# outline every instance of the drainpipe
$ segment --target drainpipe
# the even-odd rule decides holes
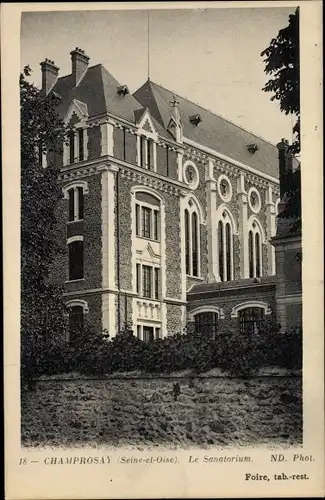
[[[119,334],[121,330],[121,308],[120,285],[121,280],[120,277],[120,233],[119,210],[119,171],[116,171],[116,207],[117,239],[116,249],[117,267],[117,280],[118,296],[117,294],[118,304],[117,330]]]

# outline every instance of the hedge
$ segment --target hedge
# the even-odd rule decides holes
[[[71,347],[64,341],[54,337],[46,342],[40,342],[33,346],[33,353],[29,357],[27,373],[29,377],[36,377],[43,374],[51,375],[73,371],[89,375],[102,375],[114,372],[122,372],[139,371],[147,373],[167,373],[189,369],[197,373],[205,372],[216,367],[226,370],[232,374],[242,376],[254,374],[258,369],[264,366],[274,366],[292,369],[300,369],[302,364],[302,332],[293,331],[284,334],[275,329],[266,328],[257,334],[226,334],[218,335],[214,338],[210,335],[195,332],[183,334],[177,334],[148,342],[141,341],[128,330],[122,332],[111,339],[106,335],[93,333],[86,330],[81,331],[79,344]]]

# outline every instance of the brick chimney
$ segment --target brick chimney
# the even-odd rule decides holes
[[[59,70],[59,69],[52,60],[48,59],[45,59],[44,61],[40,63],[42,74],[42,91],[46,96],[54,86],[58,78]]]
[[[289,141],[283,138],[280,143],[277,144],[278,151],[279,167],[280,192],[280,198],[282,198],[288,189],[288,183],[290,182],[290,178],[293,171],[293,158],[292,153],[290,150]]]
[[[85,53],[85,51],[77,47],[76,49],[71,52],[70,52],[72,63],[72,74],[74,81],[74,86],[78,86],[88,67],[89,59],[90,59]]]

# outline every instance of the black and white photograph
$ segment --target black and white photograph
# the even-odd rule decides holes
[[[303,388],[304,325],[303,242],[306,221],[302,216],[303,185],[301,172],[311,167],[301,157],[305,122],[301,110],[301,11],[300,2],[231,5],[195,7],[147,5],[92,10],[89,3],[67,11],[58,4],[52,9],[21,12],[19,89],[20,111],[20,279],[19,318],[20,332],[20,447],[29,453],[53,450],[39,460],[49,467],[53,465],[111,463],[96,450],[127,450],[131,455],[119,456],[118,463],[178,463],[178,452],[195,449],[202,453],[198,459],[191,453],[187,461],[207,463],[246,463],[245,482],[269,481],[273,484],[294,476],[263,475],[248,450],[270,450],[271,461],[286,461],[291,449],[301,483],[305,488],[310,474],[300,468],[315,457],[305,451]],[[68,458],[65,450],[92,450],[85,458]],[[28,458],[20,458],[20,465],[28,464]]]
[[[286,446],[302,442],[302,392],[301,387],[302,323],[299,128],[299,9],[295,8],[251,9],[25,13],[22,17],[21,140],[21,307],[22,442],[25,446],[91,444],[138,446],[207,447],[279,444]],[[182,62],[182,53],[190,49],[194,54]],[[36,55],[48,55],[36,64]],[[164,74],[170,64],[176,69]]]

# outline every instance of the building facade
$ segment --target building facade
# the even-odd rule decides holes
[[[64,283],[66,304],[70,312],[70,325],[87,324],[97,331],[107,330],[111,337],[128,325],[141,340],[157,338],[183,331],[189,323],[222,331],[230,325],[239,329],[254,328],[266,317],[277,319],[276,297],[275,250],[270,241],[276,234],[276,216],[280,200],[278,164],[278,150],[275,146],[213,113],[149,80],[132,95],[127,86],[119,83],[102,65],[89,66],[89,57],[78,48],[71,52],[71,74],[61,77],[53,61],[46,60],[41,64],[43,93],[54,92],[59,99],[58,112],[65,122],[73,127],[68,144],[62,145],[62,153],[55,156],[54,161],[61,169],[62,201],[58,210],[58,238],[65,250],[56,260],[51,275],[53,282]]]

